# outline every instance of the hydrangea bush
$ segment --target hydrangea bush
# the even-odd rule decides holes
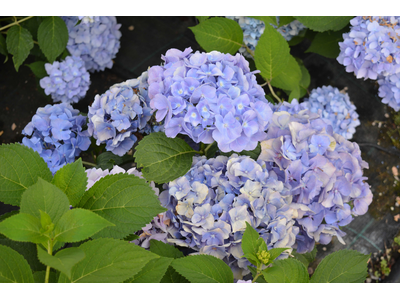
[[[67,56],[64,61],[60,62],[56,61],[52,64],[48,63],[45,64],[45,69],[48,75],[40,80],[40,85],[44,90],[46,95],[51,95],[54,102],[76,103],[85,96],[90,84],[90,76],[85,67],[85,63],[80,57],[74,56]]]
[[[165,134],[169,137],[175,137],[179,134],[187,135],[196,143],[212,144],[216,140],[219,149],[224,152],[248,150],[253,150],[265,136],[265,132],[272,112],[266,101],[264,90],[256,83],[255,72],[250,71],[249,64],[242,55],[238,54],[234,56],[216,51],[205,53],[198,52],[192,53],[191,47],[182,51],[170,48],[162,58],[165,62],[163,66],[153,66],[148,70],[149,98],[151,99],[150,106],[156,110],[156,122],[164,121]]]
[[[122,25],[117,23],[115,16],[102,16],[92,19],[84,19],[87,17],[82,17],[82,22],[78,24],[79,18],[77,17],[62,17],[66,24],[69,32],[69,38],[67,48],[71,55],[80,57],[84,60],[86,68],[89,72],[99,71],[103,71],[107,68],[111,68],[113,64],[112,59],[116,57],[120,47],[120,41],[121,33],[119,29]]]
[[[88,131],[85,129],[86,125],[86,116],[79,115],[79,111],[75,109],[68,103],[59,103],[61,104],[47,105],[42,108],[38,108],[32,119],[21,132],[28,137],[22,138],[22,143],[27,146],[38,152],[45,161],[53,174],[63,166],[69,163],[74,162],[76,157],[80,156],[81,151],[86,151],[89,147],[91,142]]]

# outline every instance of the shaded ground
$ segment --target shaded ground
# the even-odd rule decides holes
[[[325,255],[340,249],[353,249],[366,254],[372,253],[374,258],[382,256],[386,251],[385,247],[390,248],[400,229],[400,220],[396,221],[395,217],[400,213],[400,207],[395,205],[396,197],[400,196],[400,185],[393,173],[393,166],[400,170],[400,156],[393,144],[387,132],[397,126],[392,119],[393,110],[381,102],[378,96],[378,86],[371,80],[365,81],[356,79],[354,75],[345,72],[345,68],[334,59],[328,59],[316,54],[303,52],[309,44],[305,41],[292,49],[293,54],[303,59],[304,64],[311,74],[310,90],[327,84],[340,89],[346,88],[352,102],[356,105],[361,123],[357,130],[353,140],[360,144],[363,159],[369,163],[370,168],[365,172],[374,195],[374,199],[367,214],[359,217],[343,229],[347,234],[344,238],[346,245],[340,244],[336,239],[328,246],[318,245],[317,264]],[[196,19],[192,17],[117,17],[117,21],[122,24],[121,47],[112,69],[97,73],[91,74],[91,85],[86,97],[73,106],[82,112],[86,113],[96,94],[102,94],[113,84],[137,77],[149,67],[162,63],[161,55],[171,48],[184,49],[191,46],[194,51],[201,50],[188,26],[196,26]],[[37,108],[52,103],[52,99],[45,95],[28,67],[22,65],[18,73],[14,69],[11,58],[6,64],[1,64],[0,81],[0,143],[8,143],[21,142],[23,136],[20,132],[31,119]],[[393,282],[400,282],[400,264],[392,266],[397,255],[392,255],[389,264],[393,271],[385,280]],[[0,214],[13,208],[0,202]],[[372,274],[379,267],[373,267],[371,262]],[[394,140],[399,140],[395,134]]]

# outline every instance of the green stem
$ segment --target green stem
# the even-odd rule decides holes
[[[282,102],[282,101],[275,93],[269,81],[265,82],[267,83],[271,93],[274,97],[275,98],[280,102]]]
[[[258,278],[262,273],[258,271],[255,277],[252,282],[252,283],[256,282],[256,281]]]
[[[207,152],[215,142],[214,140],[214,142],[208,145],[204,150],[204,153],[206,156]]]
[[[96,167],[97,165],[96,164],[84,161],[82,161],[82,164],[89,166]]]
[[[14,25],[16,25],[27,20],[31,18],[33,18],[33,16],[29,16],[31,17],[27,17],[18,21],[16,19],[16,21],[5,26],[1,28],[0,27],[0,31],[1,31]]]
[[[50,239],[48,242],[48,254],[52,255],[53,247],[53,240]],[[45,283],[49,283],[50,270],[51,268],[52,267],[48,266],[46,268]]]

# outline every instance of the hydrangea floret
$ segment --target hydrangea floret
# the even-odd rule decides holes
[[[44,90],[46,95],[51,95],[53,102],[57,102],[76,103],[85,96],[91,82],[89,72],[86,70],[84,61],[80,57],[74,56],[67,56],[64,61],[60,62],[56,61],[52,64],[48,63],[45,64],[45,69],[48,75],[40,80],[40,85]]]
[[[400,74],[393,74],[385,76],[379,75],[377,81],[379,85],[378,96],[382,98],[382,103],[387,104],[395,110],[396,112],[400,110]]]
[[[129,151],[137,140],[137,137],[132,133],[139,132],[149,131],[147,124],[152,115],[152,109],[148,106],[149,101],[146,90],[147,86],[147,81],[142,79],[147,77],[147,72],[144,72],[139,78],[130,80],[114,85],[102,95],[96,95],[93,104],[89,106],[88,117],[89,118],[88,131],[96,140],[97,145],[106,143],[106,149],[117,155],[122,156]]]
[[[311,112],[315,113],[319,113],[324,121],[331,124],[333,128],[333,132],[341,135],[350,140],[355,132],[355,127],[360,126],[359,116],[356,111],[355,105],[350,102],[350,98],[346,92],[340,92],[339,89],[331,86],[323,86],[312,90],[309,97],[304,99],[304,103]]]
[[[70,17],[62,17],[66,24],[69,32],[69,38],[67,48],[72,55],[80,57],[84,60],[86,68],[89,72],[102,71],[113,66],[113,60],[120,49],[120,41],[121,33],[119,29],[122,25],[117,23],[115,16],[101,16],[90,19],[90,17],[83,17],[82,22],[78,24],[79,18],[74,16]]]
[[[297,113],[292,114],[286,111],[278,111],[274,113],[267,134],[268,138],[261,142],[261,153],[258,160],[264,161],[269,172],[275,172],[280,180],[291,186],[290,192],[293,197],[292,207],[297,208],[296,225],[300,229],[296,239],[297,252],[302,253],[311,251],[314,247],[315,242],[327,245],[335,235],[344,244],[342,237],[346,234],[338,227],[348,225],[355,216],[362,215],[366,213],[372,200],[372,195],[369,185],[364,181],[368,178],[363,176],[363,169],[368,168],[368,164],[362,160],[358,144],[349,141],[341,135],[334,133],[331,125],[323,120],[320,115],[307,110],[301,110]]]
[[[340,53],[337,59],[339,63],[345,66],[347,72],[354,72],[357,78],[371,79],[376,80],[378,75],[386,76],[392,74],[397,74],[400,70],[400,39],[398,35],[400,28],[400,17],[386,16],[381,17],[375,16],[364,17],[358,16],[349,21],[351,25],[349,33],[343,33],[344,42],[339,42],[340,49]]]
[[[274,171],[267,171],[263,162],[256,161],[247,156],[239,156],[234,153],[231,157],[221,156],[208,159],[204,156],[200,157],[194,157],[192,167],[187,174],[164,185],[164,189],[159,198],[162,205],[169,210],[165,213],[176,230],[166,241],[181,246],[188,247],[200,253],[212,255],[224,260],[232,269],[236,278],[241,278],[249,272],[247,268],[250,263],[243,255],[241,244],[242,237],[246,227],[246,222],[252,225],[264,240],[269,249],[280,247],[290,248],[294,245],[298,227],[294,227],[293,213],[297,211],[291,207],[292,196],[290,194],[289,185],[279,181]],[[280,258],[287,257],[288,253],[284,253]]]
[[[76,157],[80,155],[81,151],[86,151],[89,147],[91,143],[88,131],[83,129],[86,125],[86,116],[79,115],[79,111],[75,109],[68,103],[59,103],[61,104],[49,105],[37,109],[36,113],[23,130],[22,133],[27,136],[22,139],[22,144],[27,146],[38,152],[45,161],[53,174],[63,166],[68,163],[74,162]]]
[[[257,146],[257,142],[263,139],[272,112],[265,98],[265,93],[261,86],[257,84],[255,74],[260,71],[250,71],[248,61],[239,53],[234,56],[216,51],[206,53],[197,51],[193,54],[191,47],[182,51],[170,48],[162,58],[165,62],[163,66],[153,66],[148,71],[148,75],[150,106],[156,110],[156,122],[164,121],[165,134],[169,137],[175,137],[179,134],[187,135],[196,143],[210,144],[216,141],[220,150],[224,152],[252,150]]]

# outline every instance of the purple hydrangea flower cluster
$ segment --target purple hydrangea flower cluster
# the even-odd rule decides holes
[[[395,74],[400,71],[400,39],[398,35],[400,28],[400,17],[388,17],[390,16],[379,17],[375,16],[371,17],[363,17],[359,16],[354,18],[350,22],[350,32],[343,34],[344,41],[339,43],[340,49],[340,53],[337,59],[339,63],[343,64],[346,68],[346,72],[354,72],[357,78],[371,79],[376,80],[379,74],[384,75]]]
[[[117,155],[122,156],[129,151],[137,140],[137,137],[132,133],[137,132],[144,132],[152,115],[152,110],[148,105],[149,101],[146,90],[147,81],[142,79],[142,77],[146,78],[147,75],[145,71],[139,78],[129,80],[125,82],[114,85],[102,95],[96,95],[93,104],[89,106],[88,119],[89,117],[88,131],[96,140],[97,145],[104,143],[106,144],[106,149]]]
[[[86,151],[90,145],[90,137],[88,131],[82,129],[86,124],[86,117],[77,114],[80,112],[67,103],[59,103],[61,104],[49,105],[37,109],[36,114],[32,117],[32,121],[27,124],[22,133],[27,136],[32,136],[29,138],[24,136],[22,143],[27,146],[38,152],[45,161],[53,174],[67,163],[71,163],[75,161],[75,157],[79,156],[81,151]]]
[[[323,120],[331,124],[333,128],[333,132],[342,135],[348,140],[352,138],[356,127],[360,125],[359,116],[356,111],[356,107],[351,103],[348,94],[344,92],[340,92],[338,89],[331,86],[322,86],[311,91],[309,98],[305,98],[303,102],[311,112],[320,114]]]
[[[100,71],[104,71],[105,68],[111,68],[113,64],[112,60],[118,52],[120,47],[120,41],[121,33],[119,29],[122,25],[117,23],[115,16],[102,16],[93,18],[93,22],[86,22],[84,17],[81,23],[77,25],[79,18],[77,17],[61,17],[66,23],[69,33],[69,38],[67,48],[72,55],[81,57],[85,62],[86,68],[89,72]]]
[[[250,264],[247,259],[242,257],[241,240],[246,227],[246,221],[253,226],[265,241],[269,249],[279,247],[291,248],[294,243],[298,228],[294,226],[293,213],[297,211],[291,207],[290,186],[278,180],[274,171],[266,171],[265,164],[254,160],[247,156],[239,156],[235,153],[231,157],[221,156],[209,159],[205,157],[194,157],[192,167],[187,174],[164,185],[164,189],[159,198],[162,205],[168,209],[167,216],[176,230],[167,241],[174,244],[191,248],[202,254],[209,254],[224,260],[234,272],[236,278],[240,278],[249,272],[246,267]],[[288,257],[286,252],[281,258]]]
[[[263,21],[249,17],[239,16],[229,16],[225,17],[235,21],[239,24],[243,31],[243,42],[250,49],[254,51],[259,39],[264,32],[265,28],[265,24]],[[290,41],[293,37],[299,35],[300,31],[306,28],[304,25],[297,20],[295,20],[290,23],[282,26],[278,28],[276,25],[270,24],[284,37],[286,41]],[[247,57],[251,57],[251,56],[244,47],[240,47],[239,52]],[[279,24],[279,15],[277,18],[278,26]]]
[[[400,74],[390,74],[392,75],[385,76],[379,75],[377,81],[379,85],[378,95],[382,98],[382,103],[387,104],[395,110],[396,112],[400,110]]]
[[[52,64],[48,63],[45,64],[45,68],[48,75],[40,80],[40,85],[45,91],[45,95],[51,95],[54,102],[59,102],[76,103],[85,96],[90,84],[90,76],[85,67],[85,63],[80,57],[74,56],[67,56],[64,61],[60,62],[56,61]]]
[[[234,56],[214,51],[208,53],[192,52],[191,47],[184,50],[170,49],[161,57],[166,63],[162,66],[153,66],[148,71],[148,75],[150,106],[156,110],[156,118],[158,122],[164,120],[165,133],[169,137],[175,137],[179,134],[188,135],[194,142],[208,144],[217,141],[219,149],[224,152],[249,150],[253,150],[265,136],[265,131],[272,113],[265,98],[265,94],[261,86],[257,84],[255,75],[258,71],[250,72],[249,64],[242,55],[238,54]]]
[[[267,134],[268,138],[260,143],[262,151],[258,159],[266,162],[268,171],[277,173],[278,179],[291,186],[290,192],[293,197],[292,207],[297,208],[296,224],[300,229],[297,239],[297,252],[302,253],[313,250],[315,241],[324,244],[329,243],[334,235],[344,244],[342,237],[346,234],[338,227],[347,225],[352,221],[354,216],[362,215],[366,213],[372,200],[372,195],[369,185],[364,181],[368,178],[363,176],[363,169],[368,168],[368,164],[362,160],[358,144],[350,142],[340,135],[333,132],[332,126],[321,119],[319,115],[307,110],[302,110],[295,114],[291,114],[285,111],[274,112]]]

